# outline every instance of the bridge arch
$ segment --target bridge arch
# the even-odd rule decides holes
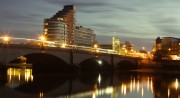
[[[124,60],[120,61],[118,64],[117,62],[117,66],[119,70],[130,69],[135,69],[136,67],[136,66],[132,61],[128,60]]]
[[[27,58],[27,61],[25,62],[32,64],[33,68],[33,72],[44,72],[42,71],[50,72],[52,71],[57,72],[64,71],[68,70],[69,66],[65,61],[58,57],[51,54],[45,53],[33,53],[29,54],[23,56]],[[9,63],[16,63],[17,59],[14,60]]]
[[[102,58],[92,57],[94,58],[89,58],[81,62],[79,65],[81,69],[81,71],[85,72],[89,71],[87,72],[91,71],[89,72],[93,72],[96,71],[94,72],[101,71],[112,71],[113,70],[113,66],[103,59]]]

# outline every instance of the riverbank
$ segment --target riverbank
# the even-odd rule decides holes
[[[170,69],[168,70],[172,69],[179,70],[180,68],[180,61],[166,60],[167,61],[155,62],[153,60],[145,59],[146,60],[141,60],[140,64],[140,68],[138,69]]]

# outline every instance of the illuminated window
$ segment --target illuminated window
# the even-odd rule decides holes
[[[45,23],[45,25],[48,25],[48,23]]]
[[[58,20],[63,20],[63,18],[58,18]]]

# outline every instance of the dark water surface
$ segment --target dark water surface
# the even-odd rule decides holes
[[[32,74],[32,70],[30,69],[9,68],[7,71],[0,71],[0,98],[180,98],[180,90],[179,86],[180,80],[180,75],[179,71],[173,71],[163,70],[165,71],[157,70],[149,70],[127,71],[123,71],[111,73],[110,72],[104,73],[94,73],[64,74]]]

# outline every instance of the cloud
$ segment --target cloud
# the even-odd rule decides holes
[[[93,29],[97,35],[97,39],[103,40],[103,42],[111,42],[111,37],[116,31],[118,37],[123,40],[131,40],[135,43],[147,42],[151,46],[154,40],[154,37],[161,36],[178,36],[180,29],[180,17],[179,19],[180,14],[178,9],[180,8],[180,1],[176,0],[25,0],[1,0],[0,7],[0,30],[8,29],[9,27],[12,32],[21,32],[17,34],[23,34],[24,37],[26,32],[40,32],[43,28],[43,18],[49,18],[57,12],[62,9],[64,5],[76,5],[77,7],[76,20],[77,18],[77,25],[80,24],[85,27]]]
[[[84,7],[89,7],[100,6],[104,6],[109,5],[109,3],[102,1],[96,1],[90,0],[92,1],[77,0],[76,1],[74,0],[45,0],[48,2],[53,4],[64,5],[72,5],[70,4],[79,6]]]
[[[109,9],[106,9],[106,7],[112,5],[107,2],[102,1],[98,1],[90,0],[92,1],[77,0],[73,1],[75,0],[46,0],[48,3],[61,6],[68,5],[73,5],[77,6],[77,9],[78,13],[100,13],[109,11],[113,11]]]
[[[107,9],[97,9],[91,10],[93,9],[83,8],[85,9],[81,9],[77,10],[80,11],[77,13],[84,13],[89,14],[94,13],[98,13],[111,12],[113,10]]]
[[[176,36],[180,31],[180,27],[179,29],[180,25],[178,21],[180,20],[174,17],[164,17],[166,16],[159,18],[154,21],[153,20],[153,25],[160,31],[160,35],[165,36]]]
[[[139,11],[135,8],[127,7],[120,6],[116,8],[118,8],[118,9],[130,12],[132,12]]]

